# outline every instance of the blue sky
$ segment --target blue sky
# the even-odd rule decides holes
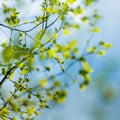
[[[120,52],[119,54],[120,48],[120,23],[119,25],[120,17],[120,1],[118,0],[98,0],[100,1],[96,5],[99,11],[99,12],[103,17],[101,21],[98,25],[101,29],[101,32],[96,37],[100,39],[104,40],[113,44],[113,48],[107,51],[107,55],[101,58],[96,58],[94,59],[94,63],[92,63],[92,65],[95,70],[93,74],[93,80],[89,87],[83,92],[80,91],[77,85],[73,85],[69,90],[69,94],[66,103],[59,105],[56,107],[50,108],[52,109],[47,111],[45,110],[41,111],[41,116],[40,120],[43,120],[43,118],[46,120],[98,120],[95,116],[95,112],[99,111],[97,112],[102,116],[103,114],[103,118],[100,118],[100,120],[116,120],[120,117],[119,112],[120,114],[120,104],[119,102],[120,98],[119,94],[120,95],[119,91],[120,91],[119,87],[120,81],[120,74],[119,76],[120,70],[120,63],[119,65],[120,57]],[[117,95],[116,99],[112,102],[108,102],[107,104],[103,101],[102,101],[100,96],[103,89],[105,87],[107,83],[109,83],[113,85],[117,91]],[[105,80],[105,85],[101,84],[98,86],[101,88],[94,88],[94,84],[93,84],[100,72],[102,77],[103,76],[106,81]],[[33,14],[35,11],[33,12],[32,10]]]
[[[69,89],[70,91],[68,98],[66,103],[54,108],[49,112],[48,112],[44,114],[49,114],[44,118],[47,120],[100,120],[116,120],[120,117],[119,112],[120,114],[120,106],[119,102],[120,98],[120,92],[119,94],[120,88],[119,89],[120,80],[120,63],[119,65],[120,57],[120,23],[119,25],[120,17],[120,1],[118,0],[99,0],[97,7],[99,11],[99,12],[103,17],[101,21],[98,25],[101,29],[100,33],[97,37],[113,44],[113,48],[107,51],[107,55],[99,59],[96,59],[93,65],[94,69],[99,71],[94,72],[93,79],[95,79],[99,73],[100,71],[102,76],[106,78],[105,84],[101,84],[101,89],[97,87],[96,91],[90,87],[94,87],[94,84],[89,86],[86,90],[85,92],[80,92],[78,88],[75,85]],[[103,88],[110,84],[115,88],[117,92],[117,96],[116,99],[112,102],[104,103],[104,101],[102,101],[100,97],[102,88]],[[98,116],[96,119],[95,114],[95,113],[99,115],[99,119]]]

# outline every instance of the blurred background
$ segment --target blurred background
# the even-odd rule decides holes
[[[114,46],[106,52],[108,53],[103,57],[94,57],[90,58],[90,65],[94,70],[91,77],[91,82],[84,92],[80,91],[78,84],[74,84],[68,88],[68,95],[65,103],[56,105],[52,105],[51,109],[45,110],[41,110],[41,114],[40,118],[36,118],[36,120],[89,120],[119,120],[120,118],[120,63],[119,65],[120,57],[120,48],[119,50],[120,42],[120,23],[119,25],[120,17],[120,1],[118,0],[99,0],[95,6],[98,10],[101,15],[102,15],[102,19],[98,25],[100,27],[101,31],[100,33],[94,36],[94,40],[97,39],[101,39],[110,43]],[[36,9],[31,10],[29,14],[25,14],[27,15],[36,13],[40,10]],[[80,31],[76,32],[78,33],[72,34],[74,36],[72,37],[77,36],[82,32]],[[85,36],[88,32],[83,30],[82,33],[82,36]],[[25,7],[26,11],[29,6],[29,3],[28,6]],[[37,1],[34,5],[35,6],[37,5]],[[2,0],[0,0],[1,3]],[[2,19],[1,17],[0,20]]]
[[[98,57],[92,58],[91,62],[90,63],[91,67],[93,67],[94,71],[92,74],[91,82],[84,92],[80,91],[78,86],[74,84],[69,89],[69,91],[67,99],[65,103],[52,107],[51,110],[46,111],[46,110],[41,111],[41,115],[40,120],[92,120],[119,120],[120,118],[120,23],[119,25],[120,17],[120,1],[118,0],[99,0],[96,7],[97,7],[99,12],[102,16],[102,20],[101,21],[98,25],[101,29],[101,31],[99,35],[98,34],[94,37],[100,38],[104,40],[113,44],[113,48],[108,50],[106,55],[103,57]]]

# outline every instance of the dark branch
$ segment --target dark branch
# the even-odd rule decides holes
[[[2,26],[11,30],[17,31],[20,32],[26,32],[26,33],[30,32],[36,28],[37,27],[45,21],[43,21],[41,22],[30,29],[28,30],[22,30],[15,28],[10,27],[6,25],[0,23],[0,26]]]
[[[46,27],[47,28],[54,24],[59,18],[58,16],[53,22]]]
[[[2,85],[10,74],[12,73],[10,72],[16,68],[16,66],[13,66],[13,67],[9,69],[3,78],[0,82],[0,86],[2,86]]]

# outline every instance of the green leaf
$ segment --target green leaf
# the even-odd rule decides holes
[[[68,35],[70,33],[68,29],[64,28],[63,30],[63,34],[66,35]]]
[[[105,55],[106,54],[105,50],[100,50],[96,53],[101,56],[101,55]]]
[[[47,80],[44,78],[40,80],[40,86],[44,87],[47,83]]]
[[[95,0],[85,0],[85,5],[88,6]]]
[[[28,116],[32,116],[33,113],[34,115],[35,108],[33,107],[27,107],[26,110],[26,112]]]
[[[102,46],[104,48],[111,48],[112,46],[112,44],[101,41],[100,40],[99,45]]]
[[[44,68],[48,71],[50,71],[50,67],[48,66],[44,66]]]
[[[86,87],[86,85],[84,84],[80,84],[80,90],[84,91]]]
[[[12,60],[14,56],[14,51],[12,47],[10,46],[5,47],[2,51],[3,62],[4,61],[6,63],[10,62],[10,60]]]
[[[74,15],[78,15],[83,13],[83,9],[79,6],[77,8],[73,10]]]
[[[95,47],[97,46],[92,46],[94,47],[89,47],[87,48],[87,52],[91,54],[95,52],[97,48]]]
[[[90,28],[90,32],[95,33],[100,32],[100,29],[97,27],[95,27],[91,29]]]

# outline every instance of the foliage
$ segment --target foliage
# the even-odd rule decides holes
[[[30,120],[40,115],[40,110],[44,108],[49,108],[49,101],[54,101],[58,103],[64,102],[67,94],[66,88],[69,84],[68,80],[70,79],[74,84],[75,80],[79,85],[81,90],[85,89],[86,85],[88,85],[90,81],[90,75],[92,70],[87,59],[90,55],[94,55],[96,54],[101,55],[105,55],[105,49],[110,48],[111,44],[102,41],[98,41],[97,44],[92,46],[90,45],[91,35],[93,35],[100,31],[99,27],[97,27],[97,23],[100,18],[96,9],[93,10],[92,14],[88,15],[84,15],[84,11],[90,7],[94,0],[82,0],[82,4],[76,4],[77,0],[47,0],[39,1],[38,7],[40,7],[39,15],[33,16],[29,19],[25,19],[20,16],[22,6],[25,2],[21,0],[16,1],[14,0],[16,7],[8,5],[6,0],[3,1],[2,8],[2,13],[1,17],[4,18],[0,23],[0,29],[3,34],[9,38],[4,41],[1,37],[0,47],[1,51],[0,70],[1,81],[0,82],[0,118],[3,120],[9,119],[12,120],[21,119]],[[71,39],[67,40],[68,37],[74,29],[80,30],[80,26],[85,23],[88,24],[89,28],[90,36],[86,43],[83,53],[79,50],[79,40]],[[78,68],[71,74],[69,70],[77,64]],[[6,90],[4,85],[10,85],[12,88],[12,90]],[[79,23],[74,22],[74,17],[79,16]],[[36,77],[30,77],[37,72],[39,79]],[[32,0],[31,4],[35,2],[37,0]],[[9,94],[4,94],[3,90],[7,93]],[[22,4],[19,8],[17,5]],[[13,0],[9,0],[10,3]],[[59,37],[63,36],[63,38]],[[3,31],[6,30],[7,32]]]

